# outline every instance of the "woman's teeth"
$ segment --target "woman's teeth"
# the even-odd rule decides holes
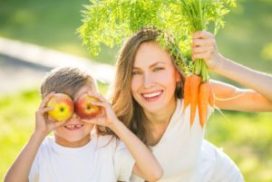
[[[160,94],[161,96],[162,91],[156,91],[158,92],[154,92],[146,94],[142,94],[144,98],[149,99],[151,99],[159,96]]]

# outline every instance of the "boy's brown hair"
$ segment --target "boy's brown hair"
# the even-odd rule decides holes
[[[83,70],[75,67],[62,67],[54,69],[47,74],[42,82],[40,90],[42,97],[43,98],[51,92],[62,93],[64,93],[68,95],[72,98],[73,98],[76,92],[82,87],[87,84],[89,84],[90,85],[92,90],[97,90],[96,83],[96,82],[92,77],[90,74]]]

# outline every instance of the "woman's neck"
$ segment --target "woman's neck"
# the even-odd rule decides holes
[[[169,123],[170,120],[176,108],[176,99],[173,99],[168,105],[159,111],[153,112],[144,111],[149,125],[159,125],[167,123]]]
[[[163,110],[155,113],[145,112],[145,113],[147,120],[146,126],[148,131],[147,134],[147,138],[148,144],[152,146],[158,143],[163,135],[169,124],[172,116],[175,111],[176,107],[176,101],[172,102],[174,103],[168,104],[170,105]]]

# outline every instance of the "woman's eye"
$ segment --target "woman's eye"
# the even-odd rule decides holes
[[[164,68],[162,67],[157,67],[152,70],[156,72],[157,71],[164,70]]]
[[[132,75],[136,75],[140,74],[140,71],[132,71]]]

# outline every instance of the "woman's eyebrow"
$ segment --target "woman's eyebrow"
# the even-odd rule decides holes
[[[150,65],[149,68],[151,68],[161,64],[165,65],[166,63],[162,61],[157,61],[159,62],[156,62]],[[142,69],[140,67],[134,66],[133,65],[133,69]]]

